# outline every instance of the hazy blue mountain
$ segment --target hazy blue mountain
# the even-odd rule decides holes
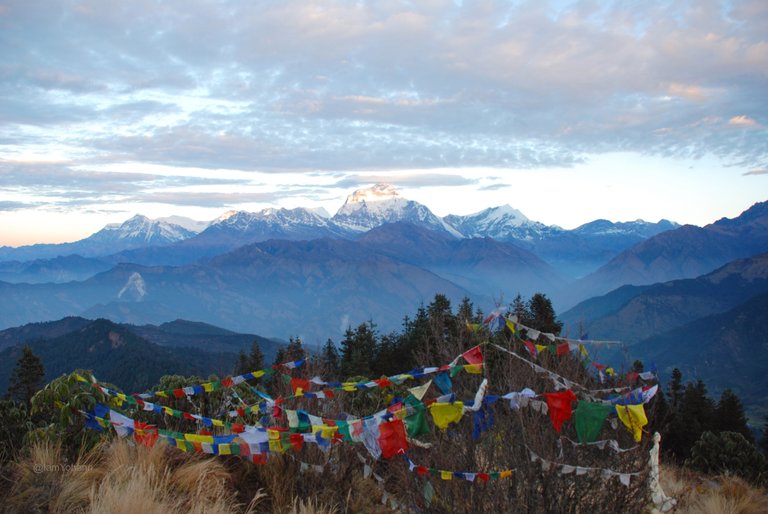
[[[241,349],[249,353],[253,342],[257,342],[264,356],[265,364],[269,365],[273,362],[280,347],[285,346],[283,342],[253,334],[238,333],[208,324],[199,322],[178,319],[173,321],[155,325],[139,325],[124,324],[126,328],[137,335],[150,342],[161,346],[182,348],[188,347],[214,353],[222,352],[234,354],[238,354]]]
[[[677,280],[642,287],[624,286],[601,297],[588,300],[561,314],[561,318],[575,334],[577,327],[583,327],[592,338],[620,339],[628,343],[633,343],[670,330],[703,317],[721,313],[740,305],[755,296],[768,292],[768,252],[751,258],[736,260],[712,272],[697,278]]]
[[[39,244],[15,248],[7,247],[0,247],[0,260],[30,261],[40,259],[51,259],[62,256],[77,255],[88,257],[97,257],[109,255],[132,248],[166,245],[192,237],[195,233],[180,226],[164,222],[151,220],[142,215],[137,215],[121,224],[109,224],[105,228],[82,240],[76,242],[59,244]]]
[[[678,227],[677,224],[664,220],[657,223],[650,223],[641,220],[615,223],[607,220],[596,220],[571,230],[567,230],[528,219],[523,213],[508,205],[486,209],[475,214],[464,216],[450,215],[443,218],[466,238],[480,238],[489,237],[501,242],[510,242],[533,253],[551,265],[565,276],[580,277],[596,269],[623,251],[655,234]]]
[[[13,283],[26,282],[30,283],[63,282],[86,279],[96,274],[110,269],[114,264],[105,259],[81,257],[80,255],[70,255],[49,259],[38,259],[31,261],[0,261],[0,280]]]
[[[497,298],[511,299],[518,293],[529,296],[538,291],[548,291],[561,286],[562,279],[553,268],[531,253],[510,243],[499,242],[489,238],[456,239],[445,233],[432,231],[409,223],[391,223],[372,229],[357,241],[381,254],[424,268],[478,295],[493,295]]]
[[[571,305],[586,298],[603,294],[624,284],[643,285],[683,278],[692,278],[709,272],[735,259],[751,256],[768,250],[768,202],[762,202],[754,205],[734,219],[724,218],[702,228],[688,225],[656,235],[636,245],[622,253],[593,273],[577,282],[571,290],[571,294],[560,299],[563,305]]]
[[[458,302],[463,296],[472,296],[467,290],[424,269],[380,254],[358,243],[333,239],[320,239],[309,241],[270,241],[248,245],[200,264],[176,267],[161,266],[153,267],[124,264],[84,281],[65,284],[0,284],[0,328],[75,315],[106,318],[134,324],[158,324],[178,318],[193,319],[243,332],[253,332],[286,338],[292,335],[304,336],[310,343],[324,342],[326,337],[339,337],[347,327],[372,319],[384,330],[398,329],[404,315],[414,311],[421,302],[428,303],[436,293],[441,293]]]
[[[726,388],[732,388],[745,402],[765,405],[768,392],[768,340],[766,336],[768,330],[768,292],[754,297],[728,311],[700,318],[674,329],[643,340],[631,348],[633,355],[643,358],[646,362],[655,361],[660,370],[668,377],[672,369],[676,367],[682,370],[684,380],[703,379],[710,393],[717,396]]]

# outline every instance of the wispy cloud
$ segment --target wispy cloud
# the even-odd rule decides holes
[[[754,169],[749,171],[742,174],[743,176],[758,175],[768,175],[768,169]]]
[[[460,170],[473,167],[495,168],[500,176],[511,170],[574,167],[596,155],[622,152],[676,158],[714,156],[726,164],[757,171],[768,167],[768,51],[768,13],[763,0],[747,0],[713,4],[648,1],[640,5],[626,2],[364,2],[287,0],[258,2],[188,0],[184,2],[90,0],[79,3],[7,2],[0,18],[0,158],[55,154],[70,166],[25,168],[30,174],[1,170],[0,183],[13,188],[35,187],[138,197],[145,194],[169,203],[193,201],[194,196],[159,193],[149,182],[176,188],[192,182],[183,178],[89,174],[74,168],[139,163],[265,173],[321,173],[326,180],[317,188],[357,186],[375,174],[408,187],[476,184]],[[205,205],[219,202],[214,193],[197,197]],[[456,168],[454,175],[435,171]],[[424,169],[420,178],[408,171]],[[486,192],[502,186],[482,185]]]

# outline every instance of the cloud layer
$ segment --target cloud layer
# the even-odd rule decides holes
[[[90,194],[94,201],[131,189],[134,200],[146,191],[148,201],[214,204],[227,203],[219,191],[168,192],[168,188],[196,185],[183,180],[92,171],[122,162],[185,168],[225,169],[266,173],[324,173],[337,188],[357,184],[365,171],[406,178],[403,170],[480,167],[503,170],[576,166],[598,153],[625,152],[680,158],[712,156],[750,176],[768,168],[768,5],[764,0],[676,2],[556,2],[492,0],[394,2],[282,0],[261,2],[229,1],[92,0],[48,2],[11,0],[0,3],[0,159],[0,185],[17,193],[29,187]],[[476,180],[432,172],[410,182],[465,186]],[[18,163],[44,157],[66,162],[33,168]],[[151,181],[158,179],[167,187],[162,193]],[[268,198],[241,191],[252,201]]]

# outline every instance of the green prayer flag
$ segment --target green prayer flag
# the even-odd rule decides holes
[[[404,401],[404,403],[412,407],[416,411],[405,417],[404,422],[408,436],[412,438],[429,432],[429,428],[426,421],[425,410],[425,405],[414,396],[410,394]]]
[[[613,405],[583,401],[579,401],[576,409],[573,413],[573,418],[575,425],[579,442],[582,443],[594,442],[598,437],[604,422],[609,413],[613,410]]]

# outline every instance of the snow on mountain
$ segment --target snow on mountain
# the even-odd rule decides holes
[[[505,205],[486,209],[477,213],[463,216],[457,215],[449,215],[444,218],[445,222],[453,227],[465,237],[471,238],[478,237],[490,237],[502,241],[509,241],[513,240],[524,241],[538,240],[546,235],[550,235],[555,232],[563,232],[559,227],[546,225],[529,219],[521,212],[508,205]]]
[[[168,244],[190,238],[195,234],[181,226],[161,221],[153,220],[141,215],[137,215],[121,224],[108,224],[100,231],[83,241],[90,240],[94,242],[120,241],[150,245]]]
[[[174,215],[166,217],[158,218],[155,221],[167,223],[180,226],[193,233],[199,233],[209,226],[210,222],[208,221],[201,221],[181,216]]]
[[[573,230],[574,233],[581,235],[603,236],[604,235],[634,235],[647,238],[667,230],[671,230],[679,227],[679,224],[663,219],[656,223],[647,222],[641,219],[627,222],[613,222],[603,219],[598,219],[580,226]]]
[[[337,231],[328,219],[313,211],[303,208],[286,209],[282,208],[266,208],[258,212],[230,211],[225,213],[211,223],[208,228],[195,238],[198,242],[227,239],[244,244],[271,239],[278,239],[301,240],[337,235]]]
[[[387,223],[406,222],[444,232],[456,237],[462,237],[461,233],[434,214],[425,206],[417,202],[405,199],[392,185],[379,183],[369,188],[357,190],[347,197],[346,202],[331,219],[334,224],[351,232],[364,232]]]

